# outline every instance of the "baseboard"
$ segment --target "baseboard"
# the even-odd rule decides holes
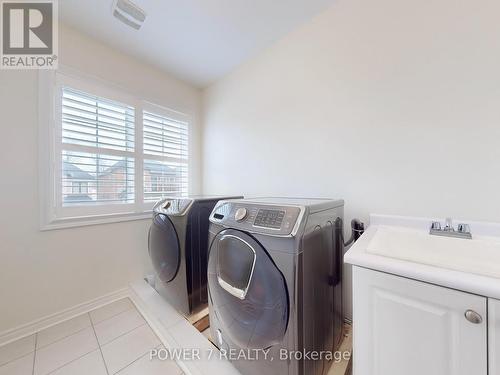
[[[105,295],[61,311],[31,322],[0,333],[0,346],[1,346],[49,327],[77,316],[117,300],[125,297],[129,297],[130,293],[130,288],[124,288]]]

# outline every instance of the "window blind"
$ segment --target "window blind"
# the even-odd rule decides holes
[[[82,205],[124,203],[134,203],[134,169],[135,112],[134,108],[128,105],[68,88],[63,88],[61,109],[62,117],[61,151],[62,161],[61,185],[62,189],[61,199],[63,205]]]
[[[49,84],[49,92],[54,98],[53,121],[47,121],[47,129],[52,141],[46,145],[52,147],[44,158],[48,162],[46,174],[48,196],[43,215],[47,225],[58,227],[100,222],[119,221],[125,218],[147,215],[154,202],[166,196],[184,196],[188,194],[189,121],[186,115],[146,102],[135,96],[111,86],[105,87],[103,83],[57,73],[54,89]]]
[[[187,195],[188,191],[188,123],[165,116],[146,111],[143,111],[143,144],[144,162],[143,166],[144,190],[144,201],[154,201],[166,196],[180,196]]]

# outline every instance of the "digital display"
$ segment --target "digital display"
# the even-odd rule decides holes
[[[257,226],[276,229],[280,229],[283,219],[285,215],[285,211],[279,210],[274,210],[260,209],[258,212],[253,225]]]

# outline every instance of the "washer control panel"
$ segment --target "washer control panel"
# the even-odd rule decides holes
[[[284,236],[290,235],[299,217],[302,208],[297,206],[281,206],[265,204],[238,202],[222,202],[214,210],[210,217],[210,222],[221,224],[228,227],[244,230],[251,232]]]

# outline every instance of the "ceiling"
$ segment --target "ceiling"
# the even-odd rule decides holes
[[[146,12],[147,16],[142,28],[137,31],[125,25],[111,15],[113,0],[65,0],[59,2],[61,20],[71,26],[128,54],[149,62],[198,87],[204,87],[225,75],[245,60],[251,57],[332,4],[335,0],[132,0]]]

